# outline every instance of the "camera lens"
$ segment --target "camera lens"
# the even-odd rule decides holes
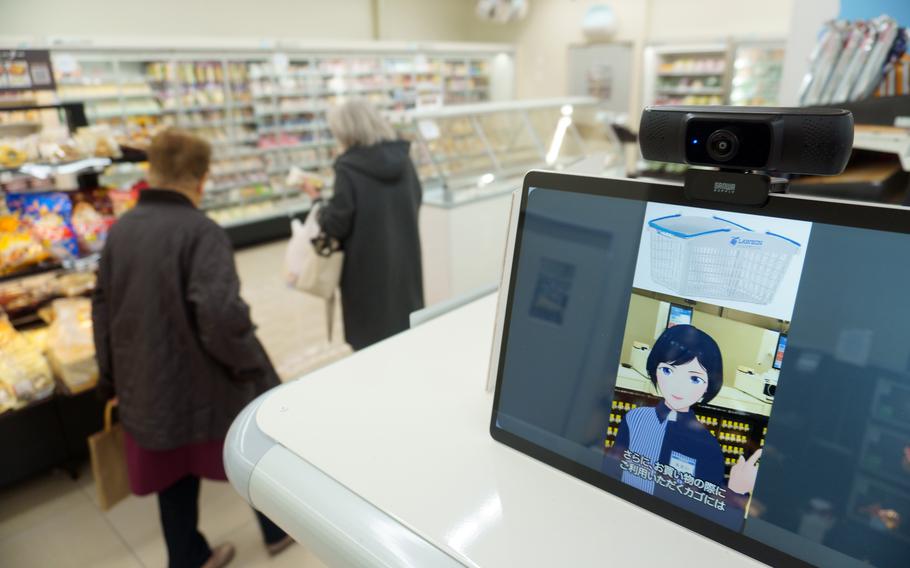
[[[739,139],[732,131],[721,129],[712,133],[707,140],[707,150],[710,157],[715,160],[721,162],[726,162],[733,158],[736,154],[739,148]]]

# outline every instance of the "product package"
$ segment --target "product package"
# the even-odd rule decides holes
[[[53,392],[54,384],[50,369],[46,360],[39,349],[15,330],[6,315],[0,315],[0,353],[4,353],[0,360],[0,412],[21,406],[30,401],[45,398]]]
[[[53,301],[53,322],[50,327],[47,340],[48,358],[55,375],[72,394],[94,387],[98,378],[98,370],[93,339],[91,312],[91,301],[85,298],[66,298]]]
[[[36,193],[8,194],[6,201],[11,212],[15,212],[23,222],[27,224],[32,234],[50,253],[56,260],[65,260],[75,258],[79,255],[79,246],[72,224],[72,204],[66,193],[54,192],[52,193]]]
[[[75,206],[72,219],[72,225],[76,234],[81,249],[88,253],[100,252],[104,245],[112,220],[104,217],[91,205],[86,202],[81,202]]]
[[[115,138],[114,134],[109,125],[100,124],[98,125],[86,126],[78,129],[74,137],[75,142],[80,151],[87,156],[118,158],[122,155],[119,145]]]
[[[40,263],[50,257],[41,243],[32,234],[16,215],[0,215],[0,275],[10,274]]]

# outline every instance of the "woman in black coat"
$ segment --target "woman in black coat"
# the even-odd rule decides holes
[[[424,307],[421,254],[418,224],[418,212],[422,199],[422,189],[409,153],[409,142],[396,139],[394,130],[370,104],[362,100],[351,100],[332,109],[328,116],[329,128],[344,150],[335,162],[334,195],[320,210],[320,224],[326,234],[339,240],[345,253],[341,282],[342,307],[346,340],[356,351],[409,328],[409,314]]]

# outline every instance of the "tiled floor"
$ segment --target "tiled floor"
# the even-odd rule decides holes
[[[130,497],[107,512],[100,511],[97,505],[90,471],[86,467],[79,479],[74,481],[61,471],[52,472],[0,492],[0,565],[13,568],[120,568],[164,568],[167,564],[166,550],[161,534],[155,497]],[[212,545],[226,541],[233,542],[238,553],[231,567],[280,567],[323,568],[323,564],[301,545],[294,545],[276,558],[268,558],[253,512],[228,484],[203,481],[200,503],[200,529]]]
[[[98,508],[90,470],[86,466],[79,479],[74,481],[61,471],[50,472],[35,479],[0,491],[0,566],[19,568],[45,567],[164,568],[168,561],[158,520],[157,502],[154,497],[131,497],[105,513]],[[243,294],[251,306],[254,321],[259,325],[259,335],[283,379],[288,380],[349,353],[349,349],[341,340],[327,341],[325,310],[321,302],[289,289],[282,283],[283,242],[240,251],[236,256],[243,287]],[[283,567],[318,568],[324,565],[301,545],[295,545],[274,559],[267,556],[254,515],[248,506],[227,483],[204,482],[200,501],[201,529],[212,545],[229,540],[237,547],[237,556],[231,566],[244,567]],[[335,312],[336,328],[341,336],[340,312]]]

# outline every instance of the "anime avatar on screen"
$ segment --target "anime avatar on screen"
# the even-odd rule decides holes
[[[709,403],[720,391],[723,385],[723,360],[718,344],[711,336],[691,325],[676,325],[665,330],[656,341],[647,359],[647,374],[664,400],[656,406],[635,408],[627,413],[620,424],[615,443],[607,451],[603,468],[605,472],[640,490],[681,504],[702,514],[735,518],[737,514],[725,515],[728,505],[739,510],[740,521],[746,495],[754,488],[760,449],[747,460],[742,458],[732,467],[728,482],[724,478],[724,456],[719,442],[698,420],[692,409],[693,405]]]

